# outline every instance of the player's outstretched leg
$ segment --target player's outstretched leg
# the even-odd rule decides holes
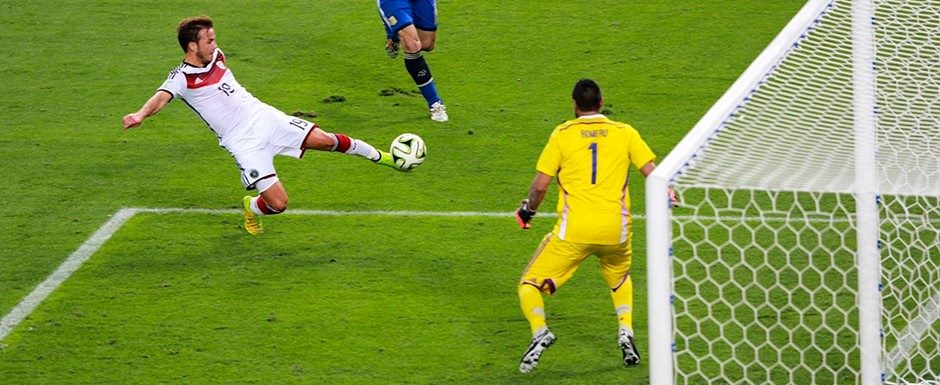
[[[556,341],[555,335],[547,329],[546,329],[533,338],[528,348],[523,355],[520,361],[519,368],[520,372],[525,373],[531,372],[537,365],[543,352]]]
[[[379,150],[368,143],[348,136],[340,133],[329,133],[324,131],[318,127],[314,127],[312,132],[307,138],[304,143],[304,148],[322,151],[329,151],[343,153],[349,155],[360,156],[370,160],[375,163],[389,167],[399,171],[406,171],[399,168],[394,162],[391,155],[387,152]]]
[[[376,149],[371,145],[358,139],[351,138],[343,134],[327,134],[335,138],[335,143],[330,151],[341,152],[347,154],[361,156],[371,160],[372,162],[392,168],[399,171],[407,171],[398,167],[395,163],[390,153]]]
[[[330,150],[352,155],[358,155],[369,159],[375,163],[389,167],[399,171],[407,171],[398,167],[395,163],[390,153],[376,149],[371,145],[358,139],[351,138],[343,134],[328,134],[335,138],[335,143]]]
[[[640,356],[633,337],[627,330],[622,328],[619,333],[618,338],[618,343],[622,351],[624,364],[629,366],[636,365],[640,362]]]
[[[243,197],[243,206],[244,224],[244,228],[252,235],[258,235],[263,233],[263,228],[261,223],[253,211],[251,207],[253,198],[247,195]]]
[[[407,171],[400,168],[395,164],[391,154],[385,151],[377,150],[381,156],[377,159],[373,160],[373,162],[389,167],[399,171]]]

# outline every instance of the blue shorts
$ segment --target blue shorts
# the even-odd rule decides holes
[[[385,26],[386,32],[389,38],[396,36],[398,31],[410,25],[414,25],[417,29],[427,31],[437,31],[437,11],[436,0],[377,0],[378,10]]]

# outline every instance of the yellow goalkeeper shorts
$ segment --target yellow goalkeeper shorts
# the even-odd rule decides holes
[[[543,239],[523,273],[520,284],[529,284],[537,287],[545,293],[552,294],[562,285],[571,278],[579,266],[588,256],[595,255],[599,257],[602,275],[612,290],[616,290],[625,280],[630,270],[632,259],[632,233],[628,232],[627,240],[620,244],[606,245],[575,243],[559,239],[550,232]]]

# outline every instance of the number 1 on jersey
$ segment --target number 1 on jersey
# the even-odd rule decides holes
[[[591,156],[592,156],[591,185],[596,184],[597,164],[597,142],[592,142],[588,147],[592,152]]]

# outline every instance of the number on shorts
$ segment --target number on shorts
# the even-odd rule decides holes
[[[300,119],[295,118],[291,120],[290,124],[302,130],[305,130],[309,124],[309,123],[305,121]]]

